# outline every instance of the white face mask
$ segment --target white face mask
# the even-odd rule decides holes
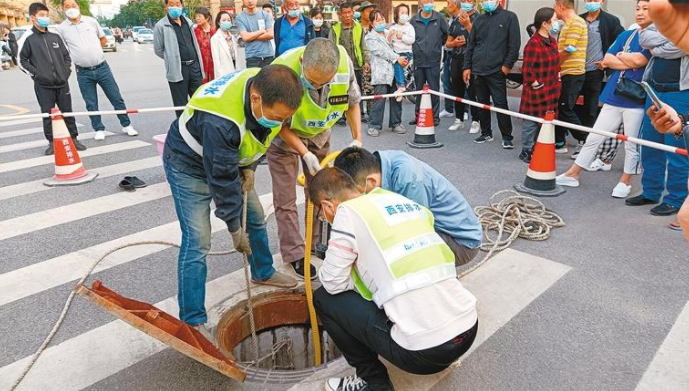
[[[325,20],[319,19],[314,19],[312,20],[315,27],[321,27],[323,25],[324,21]]]
[[[80,12],[79,8],[70,8],[65,11],[66,16],[71,19],[75,19],[79,17],[80,16]]]

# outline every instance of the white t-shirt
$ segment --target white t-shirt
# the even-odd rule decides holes
[[[404,24],[395,24],[391,26],[389,30],[389,34],[396,34],[398,32],[402,32],[403,35],[401,39],[399,39],[394,35],[392,41],[392,46],[394,51],[399,54],[404,53],[412,53],[412,46],[415,41],[415,32],[414,27],[408,22]]]

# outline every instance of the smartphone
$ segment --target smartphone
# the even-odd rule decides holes
[[[663,108],[663,104],[655,92],[652,88],[647,82],[644,81],[640,83],[644,89],[653,102],[655,107],[659,110]]]

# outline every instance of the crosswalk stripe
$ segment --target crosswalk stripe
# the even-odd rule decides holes
[[[462,357],[465,358],[475,350],[515,316],[572,269],[568,266],[511,249],[506,249],[478,269],[462,279],[462,284],[477,297],[477,309],[479,316],[479,329],[476,339],[469,352]],[[452,372],[451,368],[435,375],[417,376],[406,373],[388,364],[389,373],[397,391],[427,391]],[[319,373],[292,387],[288,391],[309,391],[315,389],[314,382],[321,382],[328,374]],[[334,366],[329,376],[334,377],[342,375],[343,367]],[[351,367],[343,372],[349,374]]]
[[[3,139],[27,135],[36,134],[43,134],[44,132],[42,127],[33,127],[35,128],[30,128],[11,131],[4,132],[0,132],[0,139]],[[82,127],[82,124],[76,123],[77,127]]]
[[[136,140],[138,141],[132,141],[108,145],[90,148],[85,151],[79,152],[80,157],[83,158],[103,154],[127,150],[139,148],[151,145],[150,143]],[[0,164],[0,173],[9,172],[49,164],[53,164],[54,160],[54,156],[42,156],[39,157],[21,160]]]
[[[0,127],[7,127],[16,125],[20,125],[30,123],[42,122],[42,118],[33,118],[31,119],[10,120],[6,121],[0,121]]]
[[[39,140],[20,143],[0,146],[0,153],[4,153],[17,151],[29,149],[33,148],[44,147],[48,146],[47,140]],[[92,139],[95,137],[95,132],[89,132],[87,133],[81,133],[78,138],[79,140]],[[106,136],[114,134],[106,131],[105,134]]]
[[[156,184],[140,189],[135,192],[119,193],[71,204],[6,220],[0,222],[0,240],[3,240],[25,234],[109,212],[170,196],[170,190],[167,182]]]
[[[138,171],[160,166],[162,165],[162,159],[158,156],[106,166],[87,170],[91,173],[99,173],[99,178],[103,178],[125,174],[129,174]],[[31,181],[3,187],[0,187],[0,201],[30,194],[56,189],[56,187],[48,187],[44,185],[45,179]]]
[[[637,384],[636,391],[664,391],[689,390],[689,371],[687,371],[687,366],[689,362],[689,301],[683,309],[669,333],[656,353],[651,363],[645,372],[640,382]]]
[[[178,222],[174,221],[157,227],[99,244],[22,268],[0,275],[0,306],[81,278],[96,259],[109,250],[127,243],[142,241],[163,240],[175,242],[181,237],[181,233]],[[96,268],[94,273],[127,263],[148,255],[165,250],[169,246],[155,245],[133,247],[121,250],[111,255]],[[272,204],[272,192],[259,197],[264,208],[265,215],[270,216],[274,211]],[[211,214],[212,233],[226,229],[225,223]],[[304,204],[303,192],[298,192],[297,205]]]

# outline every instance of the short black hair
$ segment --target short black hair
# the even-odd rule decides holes
[[[273,10],[273,6],[271,4],[267,3],[266,3],[262,5],[261,9],[265,9],[268,8],[272,10]]]
[[[358,191],[357,187],[352,178],[344,171],[334,167],[328,167],[319,171],[311,180],[308,187],[310,200],[314,205],[318,205],[324,200],[335,200],[342,201],[346,194]]]
[[[353,7],[352,3],[348,2],[344,2],[339,5],[339,9],[340,11],[344,9],[352,9]]]
[[[349,147],[344,149],[334,161],[334,166],[344,171],[353,179],[355,183],[361,186],[365,186],[366,177],[372,174],[381,173],[382,171],[380,158],[375,154],[365,149],[357,147]]]
[[[320,7],[315,7],[311,9],[310,13],[310,17],[312,18],[318,15],[322,15],[323,12],[322,11]]]
[[[212,19],[210,11],[209,12],[208,8],[201,6],[202,7],[197,7],[195,11],[195,14],[200,14],[205,16],[206,20],[211,21]]]
[[[37,2],[33,3],[29,6],[29,14],[30,16],[34,16],[40,11],[49,11],[49,9],[45,4]]]
[[[299,107],[304,92],[304,88],[300,77],[295,71],[288,67],[283,65],[270,65],[261,69],[253,79],[253,85],[260,95],[264,104],[270,107],[277,103],[284,103],[291,109],[295,110]]]
[[[168,4],[169,0],[164,0],[166,6]],[[183,6],[184,2],[183,0],[180,0],[180,2]]]
[[[556,0],[557,5],[558,4],[562,4],[566,8],[571,9],[575,8],[574,0]]]

